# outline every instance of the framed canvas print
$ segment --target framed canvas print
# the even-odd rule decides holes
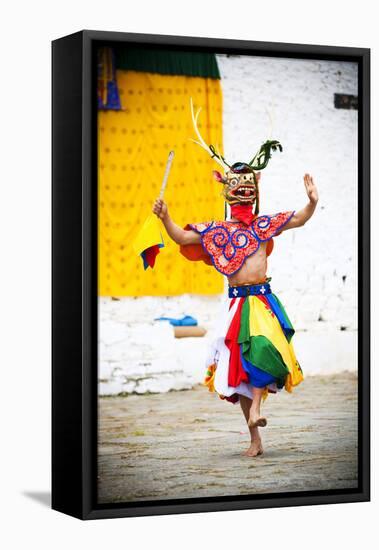
[[[369,500],[370,367],[369,188],[369,49],[90,31],[84,31],[53,41],[53,308],[52,493],[54,509],[83,519],[363,501]]]

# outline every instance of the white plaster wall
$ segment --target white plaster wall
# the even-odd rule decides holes
[[[99,394],[104,395],[111,395],[123,392],[133,392],[137,393],[169,391],[175,389],[187,389],[202,381],[204,372],[204,357],[207,343],[211,337],[214,320],[220,307],[221,296],[209,296],[184,295],[175,297],[155,297],[123,298],[118,301],[107,298],[99,298]],[[156,317],[165,316],[179,318],[191,313],[208,332],[205,337],[175,339],[173,327],[166,321],[154,321]]]
[[[334,109],[334,93],[357,94],[357,67],[353,63],[236,56],[217,56],[222,78],[224,105],[224,151],[228,162],[249,161],[263,141],[268,137],[269,121],[264,108],[270,109],[274,122],[272,137],[281,140],[284,153],[275,153],[261,180],[261,214],[301,208],[307,201],[301,176],[307,171],[313,175],[319,188],[320,200],[317,212],[305,227],[283,233],[277,240],[269,263],[269,275],[273,277],[272,286],[283,302],[297,331],[294,342],[299,360],[306,374],[331,373],[344,369],[355,370],[357,363],[357,111]],[[99,334],[100,394],[106,395],[124,392],[165,391],[188,388],[202,380],[204,357],[207,343],[211,337],[221,298],[183,295],[169,298],[126,298],[116,301],[106,298],[99,299]],[[174,339],[172,328],[166,323],[153,322],[154,318],[164,314],[174,316],[193,314],[208,331],[206,338]]]

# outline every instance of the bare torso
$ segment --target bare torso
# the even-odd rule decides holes
[[[232,276],[228,277],[229,285],[233,286],[251,284],[258,284],[264,282],[266,278],[267,266],[266,242],[262,242],[256,253],[246,258],[241,268]]]

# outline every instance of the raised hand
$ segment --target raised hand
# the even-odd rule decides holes
[[[162,220],[164,226],[170,238],[175,242],[180,245],[195,244],[199,244],[201,241],[201,236],[196,231],[192,230],[186,230],[178,226],[171,218],[168,213],[168,209],[166,203],[161,199],[159,198],[155,200],[152,210],[155,215]]]
[[[163,220],[167,215],[168,213],[168,209],[166,203],[161,199],[156,199],[154,203],[152,211],[159,218]]]
[[[313,180],[312,176],[308,175],[310,174],[305,174],[304,177],[304,183],[306,191],[306,192],[311,203],[315,205],[318,201],[319,197],[317,188]]]

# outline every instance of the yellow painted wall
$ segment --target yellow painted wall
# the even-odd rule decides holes
[[[190,262],[181,255],[177,245],[169,239],[162,225],[162,230],[165,246],[157,257],[155,268],[144,271],[141,258],[135,256],[131,244],[136,233],[150,212],[154,200],[158,195],[168,154],[171,149],[176,152],[168,182],[165,197],[171,216],[178,225],[223,218],[224,208],[220,185],[212,179],[212,170],[218,166],[201,148],[188,139],[195,136],[191,119],[189,99],[192,95],[195,107],[202,106],[199,128],[206,142],[222,146],[222,94],[219,80],[194,77],[161,75],[131,71],[116,71],[123,111],[100,111],[98,116],[99,234],[99,294],[105,296],[175,295],[185,293],[215,294],[223,291],[222,276],[213,268],[201,262]]]

